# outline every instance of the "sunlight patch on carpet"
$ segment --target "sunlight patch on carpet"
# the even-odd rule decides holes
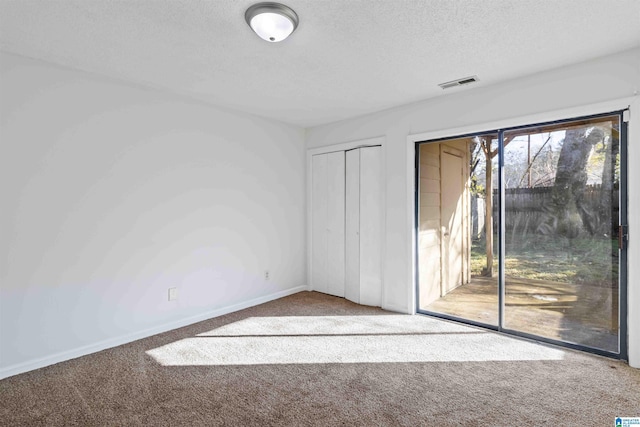
[[[383,316],[313,316],[248,318],[193,337],[187,338],[147,351],[160,365],[177,366],[343,363],[465,362],[494,361],[563,360],[565,351],[465,326],[419,316],[387,315]]]
[[[334,335],[357,334],[385,334],[418,333],[481,333],[482,331],[462,325],[421,316],[395,315],[372,315],[370,316],[293,316],[271,317],[251,317],[220,327],[208,332],[197,335],[200,336],[248,336],[281,335]]]

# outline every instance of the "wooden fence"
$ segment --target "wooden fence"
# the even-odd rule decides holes
[[[547,217],[548,208],[552,205],[553,187],[538,187],[534,188],[514,188],[505,190],[505,225],[507,234],[521,234],[536,233],[540,225]],[[581,197],[581,204],[595,219],[597,231],[601,234],[614,233],[607,224],[611,224],[613,218],[616,225],[619,212],[619,191],[617,186],[611,190],[603,189],[601,185],[588,185]],[[471,199],[472,236],[478,239],[483,231],[484,223],[484,198],[476,195]],[[494,230],[497,230],[498,193],[496,189],[493,195],[494,217],[493,215]]]

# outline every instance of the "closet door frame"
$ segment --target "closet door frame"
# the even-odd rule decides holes
[[[384,163],[385,137],[370,138],[342,143],[338,143],[315,148],[311,148],[307,150],[307,165],[306,176],[307,180],[306,184],[307,190],[306,194],[307,210],[307,267],[306,271],[307,281],[307,290],[312,290],[312,282],[313,266],[312,259],[313,237],[313,202],[312,198],[313,182],[312,178],[313,174],[313,155],[326,154],[334,152],[353,150],[360,147],[375,146],[381,146],[381,156],[383,160],[381,166],[382,181],[381,196],[381,220],[383,228],[381,231],[381,259],[383,260],[381,268],[382,288],[382,307],[385,308],[386,295],[384,283],[385,238],[386,234],[385,219],[385,191],[384,182],[385,170]]]

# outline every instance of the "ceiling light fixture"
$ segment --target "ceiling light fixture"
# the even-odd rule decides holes
[[[255,33],[261,38],[269,42],[279,42],[287,38],[298,26],[298,16],[291,8],[279,3],[265,2],[256,4],[248,8],[245,14],[245,20]]]

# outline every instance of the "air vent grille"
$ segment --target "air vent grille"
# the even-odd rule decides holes
[[[479,81],[478,80],[477,76],[469,76],[471,77],[466,77],[447,82],[439,84],[439,86],[443,89],[447,89],[453,87],[465,85],[473,83],[477,81]]]

